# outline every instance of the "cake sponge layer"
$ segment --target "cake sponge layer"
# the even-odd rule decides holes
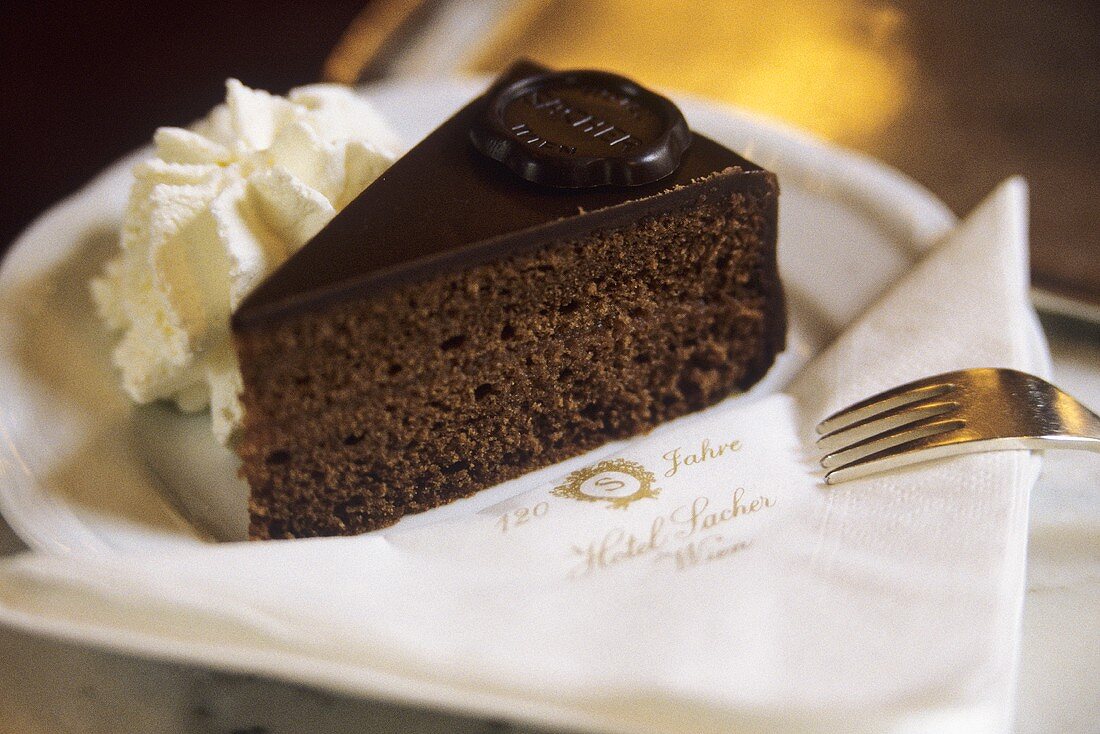
[[[686,201],[664,213],[648,215],[626,225],[550,242],[509,255],[257,325],[238,333],[236,342],[243,373],[245,420],[239,444],[243,475],[251,486],[250,533],[253,538],[286,538],[359,533],[392,524],[405,514],[426,510],[707,406],[759,380],[784,345],[784,303],[775,267],[776,186],[771,174],[756,174],[764,185]]]

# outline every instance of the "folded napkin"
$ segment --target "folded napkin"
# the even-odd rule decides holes
[[[251,670],[294,671],[295,677],[357,693],[527,721],[610,731],[656,732],[751,731],[999,732],[1010,729],[1017,641],[1023,590],[1028,494],[1038,472],[1038,458],[1024,451],[956,457],[827,488],[812,445],[813,426],[824,414],[869,394],[916,377],[970,366],[1004,366],[1045,375],[1047,369],[1027,291],[1026,190],[1021,180],[1009,180],[780,394],[736,399],[667,425],[549,483],[521,487],[511,499],[468,515],[429,525],[354,538],[188,547],[161,556],[80,558],[25,555],[0,564],[0,620],[137,651]]]

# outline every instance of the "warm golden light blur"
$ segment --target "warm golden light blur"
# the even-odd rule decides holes
[[[793,0],[781,3],[735,2],[728,0],[532,0],[522,5],[474,64],[474,71],[496,72],[516,57],[525,56],[559,68],[603,67],[633,76],[654,87],[681,90],[726,101],[804,127],[826,137],[851,144],[872,137],[893,121],[905,106],[912,62],[904,43],[904,16],[890,7],[850,1],[833,3]]]

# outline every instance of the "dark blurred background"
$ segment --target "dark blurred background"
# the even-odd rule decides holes
[[[23,227],[50,205],[73,191],[116,158],[148,142],[157,125],[187,125],[224,98],[224,79],[233,75],[249,85],[278,92],[319,79],[322,62],[363,4],[363,0],[202,0],[174,3],[123,1],[67,3],[8,0],[0,5],[0,99],[3,105],[0,169],[9,173],[0,191],[0,249],[4,249]]]

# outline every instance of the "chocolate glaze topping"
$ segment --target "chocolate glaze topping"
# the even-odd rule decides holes
[[[459,269],[551,241],[624,224],[683,202],[740,191],[764,189],[771,174],[704,136],[689,133],[673,103],[618,76],[594,72],[553,73],[529,62],[517,62],[486,94],[467,105],[406,154],[245,299],[232,318],[234,330],[247,329],[344,299],[417,279],[441,270]],[[557,114],[532,116],[524,107],[535,93],[558,99]],[[577,149],[574,155],[528,144],[535,133],[541,138],[561,133],[556,143]],[[581,109],[605,124],[585,132],[586,123],[564,130],[582,117]],[[511,128],[527,119],[526,148]],[[612,155],[599,148],[620,139]],[[492,139],[511,132],[508,146]],[[610,126],[608,134],[580,139]]]

